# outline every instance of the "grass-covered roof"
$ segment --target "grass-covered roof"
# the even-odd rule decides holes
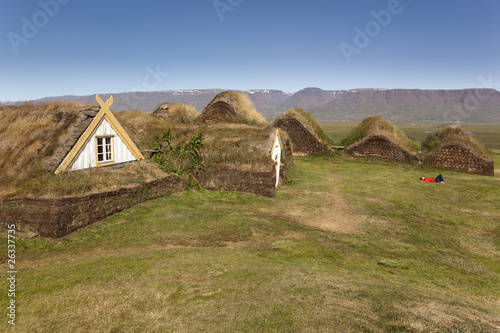
[[[248,96],[244,93],[232,91],[227,91],[219,94],[208,104],[196,121],[198,124],[210,124],[222,122],[240,123],[252,125],[262,125],[266,124],[266,120],[255,108]]]
[[[408,138],[405,133],[379,115],[373,115],[364,119],[362,123],[355,127],[341,143],[345,146],[350,146],[370,136],[375,135],[383,136],[394,143],[413,152],[417,152],[420,150],[420,146],[415,142]]]
[[[301,108],[292,108],[285,113],[280,116],[275,120],[274,124],[277,124],[281,119],[288,118],[292,118],[297,120],[320,142],[326,146],[331,146],[333,143],[332,138],[326,134],[316,119],[307,111]]]
[[[43,170],[47,161],[60,144],[59,139],[68,128],[76,123],[78,110],[83,108],[83,105],[70,102],[57,102],[55,103],[43,103],[35,104],[29,103],[12,106],[0,106],[0,184],[2,193],[10,191],[23,180],[28,178],[39,170]]]
[[[123,166],[118,173],[116,169],[94,169],[87,172],[70,173],[56,176],[53,173],[59,164],[69,151],[89,124],[92,118],[99,110],[95,105],[87,105],[70,102],[53,102],[49,103],[28,103],[12,106],[0,106],[0,199],[18,196],[43,196],[80,194],[123,186],[153,178],[162,173],[156,166],[145,163]]]
[[[170,121],[182,123],[186,124],[190,124],[198,117],[200,113],[192,105],[185,103],[162,103],[153,113],[153,115]]]
[[[55,155],[65,158],[64,149],[71,150],[71,142],[75,143],[78,138],[76,134],[84,131],[91,114],[99,112],[94,105],[85,105],[69,102],[54,102],[0,107],[0,200],[19,196],[42,197],[51,197],[69,195],[78,195],[130,186],[166,176],[165,170],[155,163],[144,161],[111,168],[99,168],[57,175],[53,172],[60,162]],[[172,146],[179,147],[186,144],[198,133],[203,133],[203,143],[201,151],[204,166],[235,168],[245,171],[270,171],[274,165],[270,156],[276,129],[270,126],[254,126],[243,124],[221,124],[210,126],[189,125],[154,117],[148,112],[125,111],[113,113],[145,157],[150,156],[149,150],[154,149],[154,142],[170,127]],[[282,139],[286,139],[286,133],[281,132]]]
[[[203,133],[203,146],[201,150],[204,164],[208,167],[212,166],[236,168],[248,171],[261,171],[269,169],[271,160],[269,151],[272,146],[276,129],[270,126],[254,126],[245,124],[223,123],[210,126],[203,126],[180,124],[166,121],[153,117],[148,112],[128,111],[116,113],[117,118],[137,145],[141,151],[151,150],[157,137],[162,135],[166,129],[170,127],[171,144],[177,147],[186,143],[198,132]],[[281,131],[280,134],[283,140],[287,138],[286,133]]]
[[[442,125],[436,128],[422,143],[422,148],[428,152],[433,152],[443,145],[452,144],[458,144],[463,145],[471,149],[480,156],[487,159],[492,159],[492,154],[485,148],[483,144],[476,140],[473,135],[466,133],[460,125],[454,124],[448,124],[446,125]]]

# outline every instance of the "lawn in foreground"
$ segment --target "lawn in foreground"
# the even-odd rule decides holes
[[[432,176],[439,171],[424,171],[388,163],[362,160],[342,159],[296,158],[296,172],[290,184],[281,187],[276,198],[264,198],[242,193],[192,191],[141,204],[60,240],[33,239],[18,242],[18,275],[16,299],[18,304],[16,331],[65,332],[235,332],[293,332],[316,331],[348,332],[371,331],[489,332],[500,325],[500,235],[499,178],[445,172],[445,184],[419,183],[420,175]],[[8,290],[5,278],[0,284],[2,290]],[[6,304],[6,293],[2,293],[2,304]],[[8,326],[5,319],[1,329]]]

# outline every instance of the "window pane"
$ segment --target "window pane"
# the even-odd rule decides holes
[[[98,162],[107,162],[112,161],[113,157],[112,156],[112,137],[98,137],[100,138],[96,138],[97,148],[97,156]]]

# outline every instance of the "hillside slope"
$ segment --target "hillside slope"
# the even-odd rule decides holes
[[[500,122],[500,92],[494,89],[429,90],[409,89],[379,89],[323,90],[319,88],[306,88],[293,94],[287,94],[280,90],[249,90],[241,91],[249,96],[258,111],[262,113],[268,120],[272,120],[289,109],[298,107],[306,109],[321,122],[351,121],[358,122],[370,115],[378,114],[390,121],[397,122],[429,121],[444,122],[460,121],[465,122]],[[132,110],[139,110],[153,112],[161,103],[187,103],[193,105],[200,113],[216,95],[225,90],[219,89],[195,90],[164,91],[148,92],[130,92],[113,94],[115,102],[113,106],[115,111]],[[61,96],[44,98],[36,101],[52,101],[56,100],[73,101],[84,103],[94,103],[95,95],[87,96]],[[102,94],[106,99],[110,94]]]
[[[135,92],[113,93],[114,100],[113,109],[117,111],[135,110],[152,112],[158,108],[158,106],[164,103],[185,103],[193,105],[200,113],[218,94],[228,90],[220,89],[202,89],[200,90],[159,91],[147,92]],[[280,104],[287,100],[290,96],[279,90],[247,90],[242,92],[248,95],[258,110],[276,110]],[[42,98],[34,102],[59,100],[66,101],[74,101],[84,103],[95,103],[95,95],[75,96],[71,94],[66,96],[61,96]],[[110,94],[102,94],[103,98],[107,98]]]
[[[343,95],[339,91],[338,95],[336,92],[332,91],[323,90],[319,88],[306,88],[295,93],[291,96],[285,101],[279,105],[280,109],[287,110],[293,108],[302,108],[307,110],[319,107],[324,105]]]
[[[335,118],[356,121],[372,114],[379,114],[392,121],[407,121],[430,120],[449,122],[450,121],[462,121],[466,122],[475,121],[500,121],[500,92],[493,89],[434,90],[402,89],[392,90],[370,90],[351,92],[341,97],[313,110],[314,113],[328,119]]]

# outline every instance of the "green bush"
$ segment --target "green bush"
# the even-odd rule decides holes
[[[153,151],[151,155],[151,159],[160,165],[163,170],[170,173],[176,173],[182,175],[194,175],[204,168],[203,159],[201,153],[201,149],[204,145],[203,138],[201,131],[196,132],[188,142],[177,145],[172,144],[172,136],[170,128],[169,126],[162,134],[154,137],[152,145]]]

